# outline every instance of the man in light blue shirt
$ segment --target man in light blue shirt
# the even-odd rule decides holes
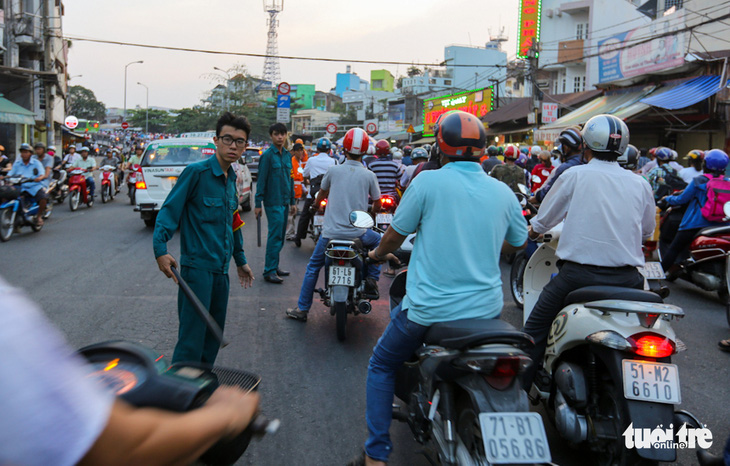
[[[47,200],[47,195],[42,183],[45,175],[45,169],[42,163],[32,158],[32,150],[29,144],[23,143],[20,147],[20,160],[16,160],[6,177],[19,177],[32,179],[32,182],[26,182],[21,185],[21,191],[35,198],[39,205],[37,220],[38,225],[42,225],[43,221],[42,217],[45,211]]]
[[[427,330],[435,323],[478,318],[498,318],[503,305],[503,298],[499,257],[501,251],[510,251],[526,247],[527,226],[515,195],[508,186],[488,176],[479,165],[479,155],[485,146],[486,136],[482,123],[473,115],[459,111],[449,114],[440,121],[436,136],[442,166],[439,170],[423,172],[411,182],[381,243],[369,256],[372,260],[385,261],[389,253],[396,250],[410,233],[417,233],[407,277],[407,294],[402,303],[391,312],[391,321],[377,345],[370,360],[367,383],[367,420],[369,437],[365,445],[366,465],[386,464],[393,447],[388,433],[390,422],[396,371],[422,343]]]

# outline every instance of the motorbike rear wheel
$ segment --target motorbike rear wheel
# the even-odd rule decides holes
[[[525,270],[528,260],[525,251],[519,251],[515,256],[510,271],[510,290],[514,301],[518,308],[522,309],[524,305],[523,283]]]
[[[105,203],[109,201],[110,197],[109,193],[110,191],[110,186],[108,185],[103,185],[102,188],[101,197],[102,203]]]
[[[33,221],[30,226],[31,226],[32,231],[36,232],[40,232],[42,230],[43,226],[44,225],[38,225],[36,221]]]
[[[14,218],[13,211],[9,208],[5,208],[0,213],[0,241],[5,242],[9,241],[12,235],[14,228]]]
[[[70,193],[69,198],[69,205],[70,209],[72,212],[77,210],[79,205],[80,199],[80,194],[78,191],[74,191]]]
[[[44,213],[43,218],[45,220],[49,218],[51,216],[53,208],[53,202],[51,201],[47,203],[46,210]]]
[[[336,319],[336,325],[337,337],[339,341],[344,341],[346,338],[347,307],[347,302],[334,302],[332,305]]]

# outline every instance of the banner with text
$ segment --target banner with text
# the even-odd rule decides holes
[[[493,92],[491,87],[481,89],[443,96],[424,100],[423,129],[423,136],[434,136],[433,128],[439,116],[453,110],[458,110],[473,114],[479,118],[481,118],[493,109]]]

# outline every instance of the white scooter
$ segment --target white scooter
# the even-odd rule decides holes
[[[686,349],[671,327],[671,321],[685,316],[681,308],[663,303],[660,294],[649,291],[609,286],[584,287],[566,296],[564,307],[554,320],[548,338],[542,371],[535,378],[536,397],[544,403],[561,436],[573,444],[583,444],[593,451],[596,463],[603,465],[655,464],[659,461],[675,461],[675,446],[654,444],[646,448],[626,448],[626,437],[636,431],[673,428],[676,433],[685,421],[696,427],[700,423],[689,413],[682,411],[674,412],[674,405],[681,403],[678,367],[671,363],[671,356]],[[544,236],[543,242],[528,261],[523,281],[524,303],[523,318],[526,322],[537,301],[541,291],[558,271],[556,251],[561,229],[560,225]],[[660,278],[663,273],[654,263],[641,271],[650,278]]]

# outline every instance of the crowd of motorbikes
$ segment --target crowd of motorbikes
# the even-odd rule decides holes
[[[36,200],[31,196],[24,195],[22,185],[33,180],[18,177],[4,179],[0,181],[0,242],[9,241],[13,234],[25,226],[29,227],[35,232],[39,232],[44,226],[36,221],[39,206]],[[68,199],[69,207],[72,212],[77,210],[84,203],[89,209],[95,204],[86,178],[93,175],[89,170],[66,163],[61,169],[53,170],[51,179],[47,190],[48,200],[43,218],[48,219],[51,215],[55,205],[62,204]],[[111,202],[120,191],[120,186],[126,175],[127,192],[131,205],[135,204],[135,194],[136,178],[142,167],[136,164],[123,171],[119,168],[109,165],[99,167],[100,173],[100,185],[98,189],[102,203]]]

